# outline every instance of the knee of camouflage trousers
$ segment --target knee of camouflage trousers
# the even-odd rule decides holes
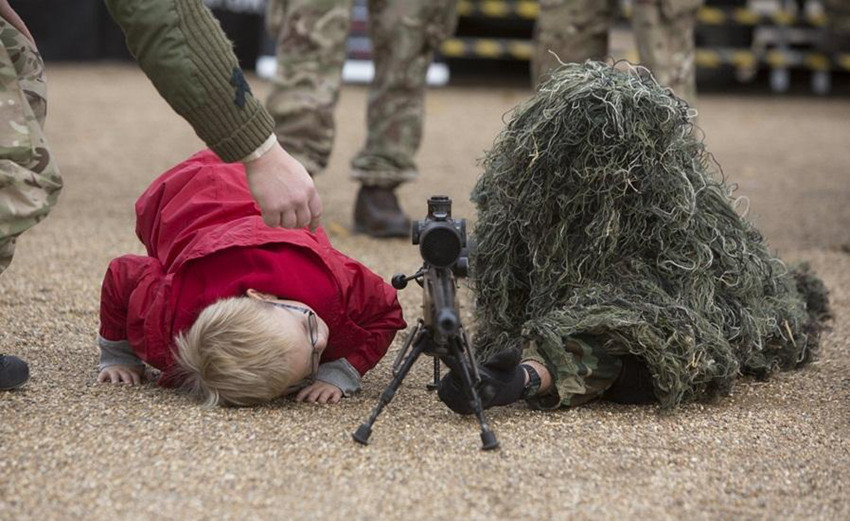
[[[62,181],[43,134],[42,126],[46,112],[46,89],[43,77],[43,63],[32,42],[11,25],[0,18],[0,107],[0,218],[0,240],[7,240],[17,236],[43,219],[55,204],[62,186]]]

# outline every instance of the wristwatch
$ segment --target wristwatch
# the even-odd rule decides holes
[[[527,399],[536,395],[540,389],[541,383],[541,379],[537,371],[529,364],[521,364],[521,367],[525,370],[528,377],[528,381],[525,386],[521,396],[522,399]]]

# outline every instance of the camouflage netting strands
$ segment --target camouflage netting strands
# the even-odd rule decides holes
[[[804,267],[793,271],[771,253],[755,226],[737,214],[731,188],[724,182],[702,142],[694,136],[689,106],[658,85],[642,67],[619,70],[601,62],[560,67],[529,102],[519,107],[484,159],[485,170],[471,196],[478,207],[477,250],[471,258],[473,284],[477,294],[477,347],[483,356],[531,337],[548,349],[560,347],[569,335],[594,334],[609,339],[604,347],[612,354],[633,353],[645,359],[654,377],[656,394],[665,408],[709,394],[728,392],[740,374],[767,375],[776,370],[793,368],[810,361],[817,347],[818,319],[826,314],[826,292],[821,282]]]

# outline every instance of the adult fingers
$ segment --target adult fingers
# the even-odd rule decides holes
[[[281,226],[281,214],[279,211],[271,210],[263,210],[262,215],[263,220],[265,224],[269,227],[277,227]]]
[[[310,231],[315,231],[320,223],[321,216],[323,212],[323,204],[317,192],[316,191],[310,199],[308,204],[310,212],[311,218],[309,225]]]
[[[504,370],[511,369],[519,365],[521,360],[522,354],[519,349],[508,349],[499,352],[490,357],[483,365],[487,367],[499,370]]]
[[[272,209],[262,208],[262,218],[265,224],[269,227],[276,227],[280,226],[280,212]]]
[[[289,209],[281,213],[280,225],[285,228],[297,228],[298,218],[295,209]]]
[[[296,228],[302,228],[306,227],[310,224],[311,220],[309,209],[307,205],[302,205],[297,207],[295,212],[296,214]]]

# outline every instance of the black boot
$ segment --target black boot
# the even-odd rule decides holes
[[[19,358],[12,356],[0,355],[0,390],[10,390],[21,386],[29,379],[29,370],[27,364]]]
[[[361,186],[357,196],[354,211],[354,231],[360,233],[364,233],[377,238],[410,237],[410,220],[400,207],[393,188],[370,186]]]

